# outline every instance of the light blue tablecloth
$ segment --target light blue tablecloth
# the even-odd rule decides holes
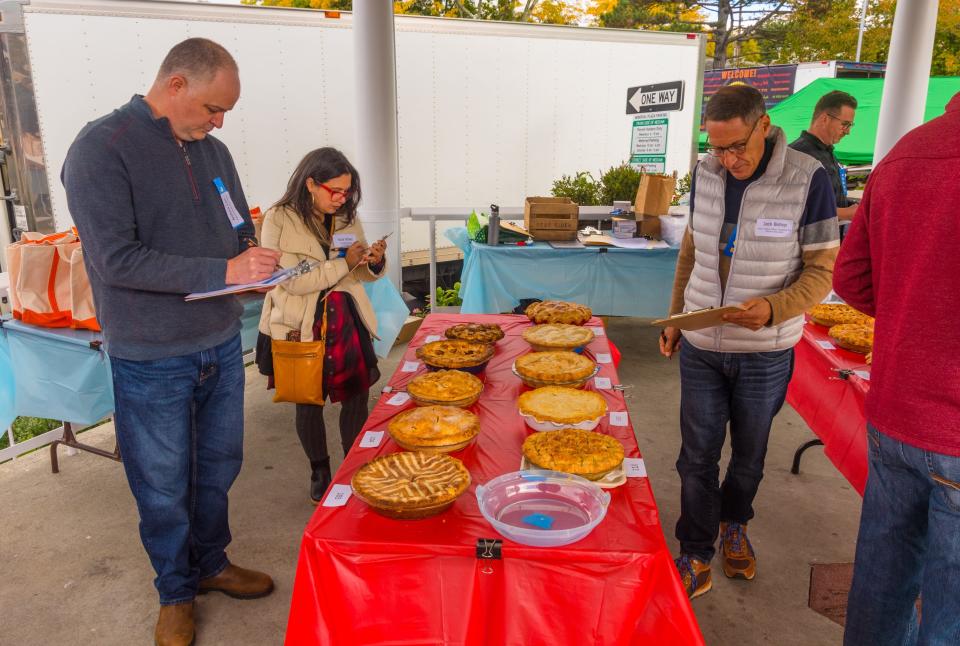
[[[504,245],[492,246],[474,243],[468,239],[465,228],[454,228],[446,232],[447,237],[465,252],[461,283],[462,313],[499,313],[512,311],[522,299],[558,299],[589,305],[595,314],[603,315],[657,318],[667,316],[678,249],[632,250],[610,248],[554,249],[544,242],[522,247]]]
[[[79,330],[42,328],[7,319],[0,330],[0,433],[10,425],[16,416],[44,417],[84,425],[91,424],[111,415],[114,409],[112,378],[108,356],[102,351],[90,349],[90,341],[101,339],[100,334]],[[378,340],[374,340],[375,351],[381,357],[387,356],[409,312],[396,287],[386,279],[364,284],[378,320]],[[263,295],[241,295],[243,307],[241,336],[244,353],[255,349]]]

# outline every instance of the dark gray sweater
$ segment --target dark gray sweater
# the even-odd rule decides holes
[[[242,307],[234,295],[187,303],[182,299],[186,293],[224,288],[227,261],[254,242],[254,230],[234,163],[225,145],[211,136],[179,146],[166,118],[156,119],[141,95],[135,95],[128,104],[85,126],[69,149],[61,175],[66,191],[69,210],[79,232],[106,350],[111,356],[132,360],[151,360],[182,355],[213,347],[239,333]],[[213,180],[221,177],[245,223],[238,229],[232,228]]]

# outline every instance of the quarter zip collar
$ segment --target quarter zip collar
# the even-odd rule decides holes
[[[152,110],[145,100],[143,95],[135,94],[131,99],[128,105],[132,113],[143,122],[155,129],[157,133],[165,137],[168,137],[179,143],[174,134],[168,117],[155,117]]]

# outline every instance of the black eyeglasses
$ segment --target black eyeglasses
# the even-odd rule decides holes
[[[841,127],[845,130],[849,131],[856,124],[852,121],[843,120],[836,116],[828,112],[825,112],[826,115],[831,118],[840,122]]]
[[[740,142],[727,146],[719,147],[708,144],[707,151],[710,155],[718,158],[722,157],[729,152],[736,156],[743,155],[750,140],[756,129],[759,122],[762,118],[762,116],[756,120],[747,136]]]

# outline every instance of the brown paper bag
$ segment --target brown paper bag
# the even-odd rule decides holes
[[[676,177],[669,175],[644,173],[641,177],[635,201],[635,213],[639,216],[658,216],[667,214],[673,197],[676,184]],[[659,230],[659,221],[656,226]]]

